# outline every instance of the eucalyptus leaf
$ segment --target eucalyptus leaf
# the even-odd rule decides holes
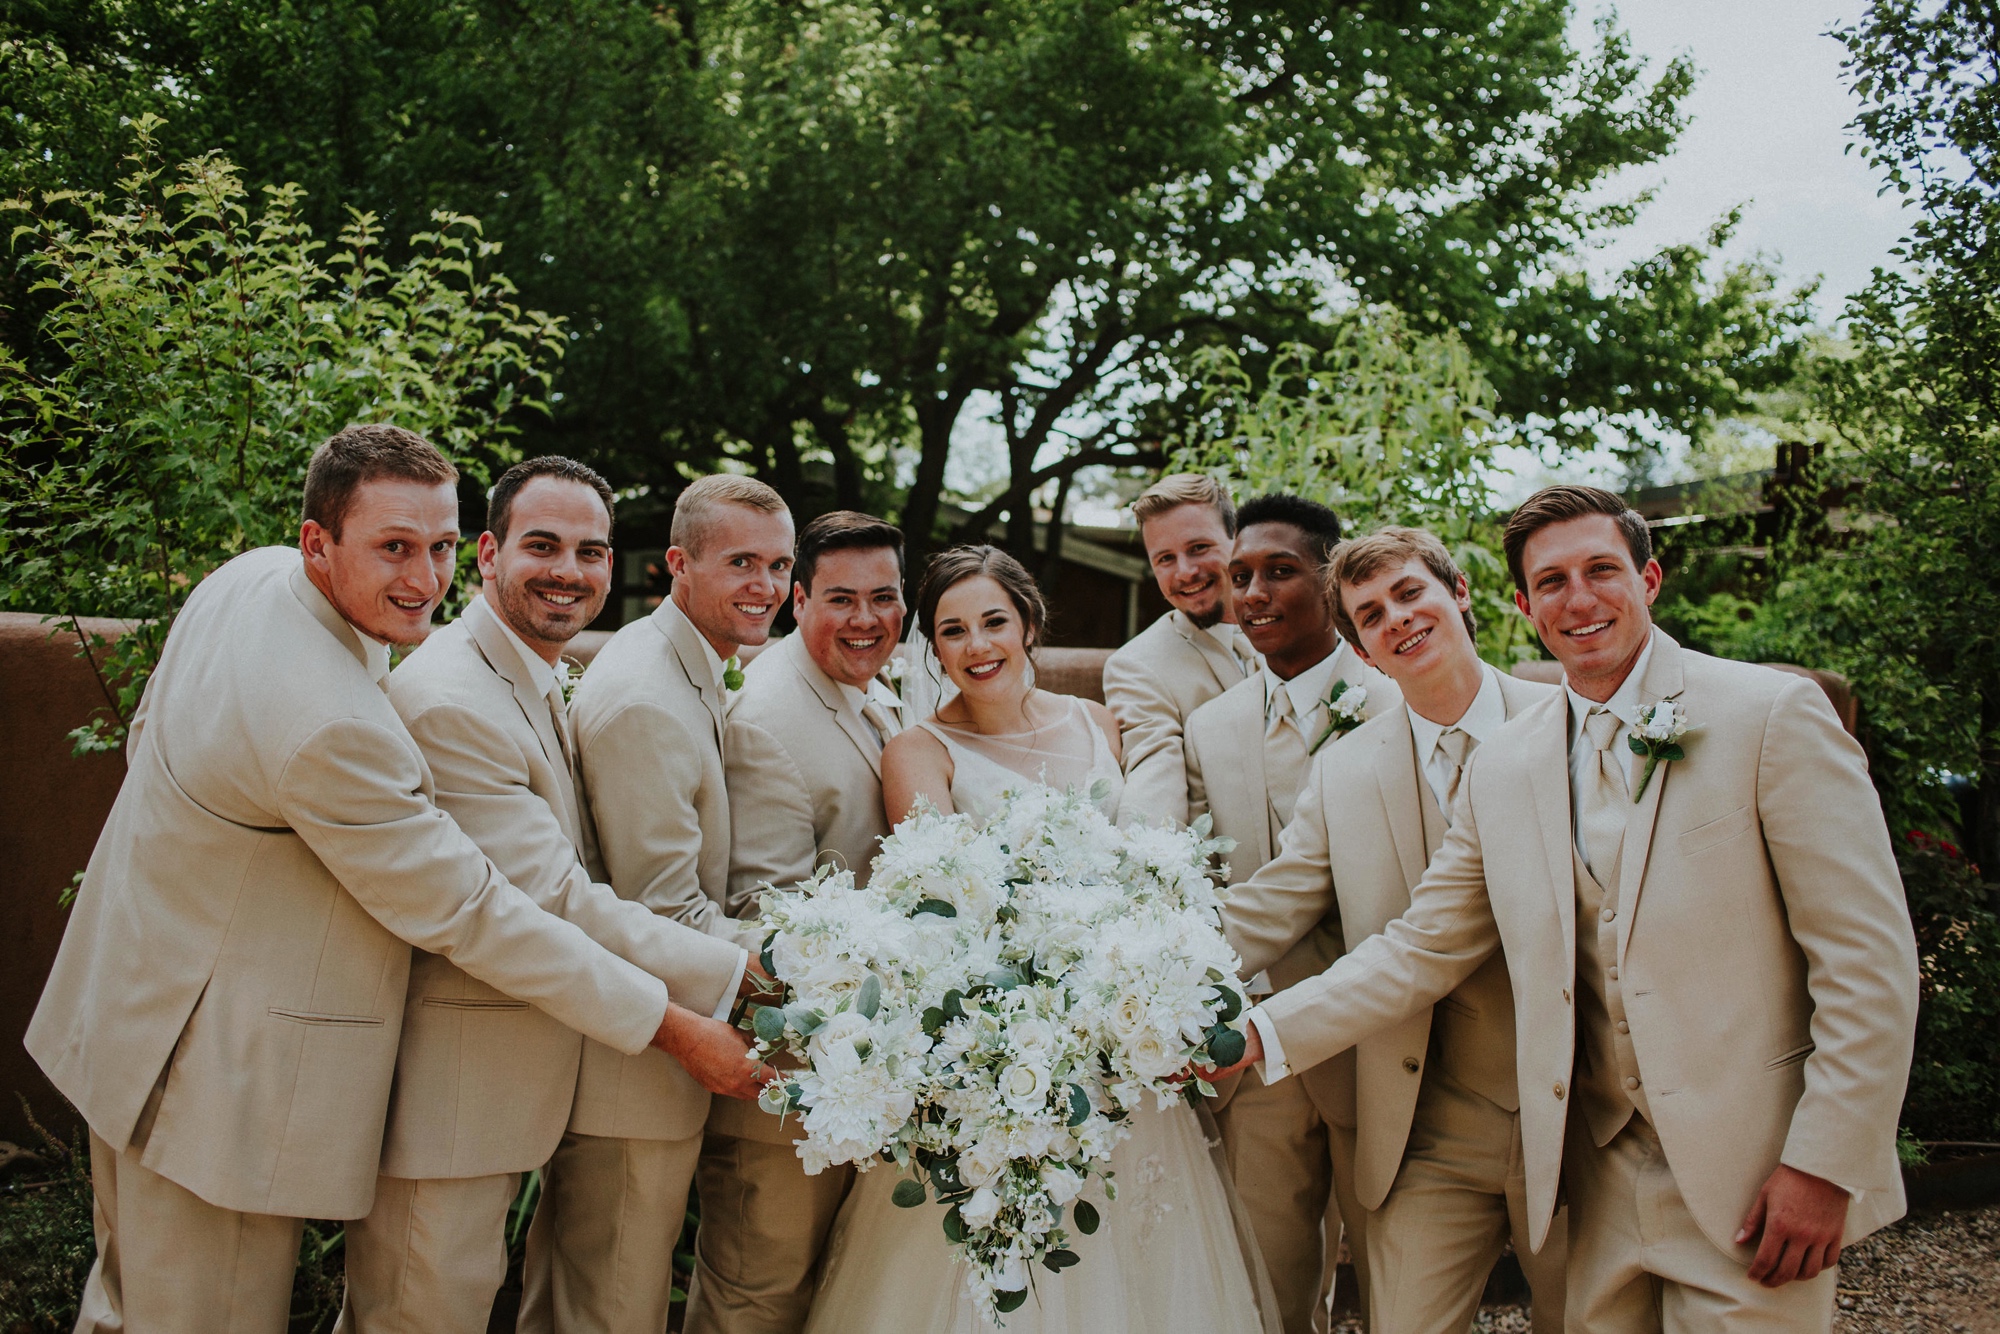
[[[759,1007],[755,1012],[753,1022],[753,1031],[760,1042],[769,1045],[774,1045],[782,1040],[786,1029],[786,1017],[783,1011],[775,1007]]]
[[[1216,1019],[1225,1023],[1234,1020],[1241,1011],[1241,994],[1232,988],[1222,988],[1215,1013]]]
[[[1207,1043],[1211,1062],[1218,1067],[1230,1066],[1241,1060],[1247,1048],[1246,1040],[1240,1031],[1229,1029]]]
[[[892,1201],[897,1207],[912,1208],[923,1205],[928,1199],[924,1185],[916,1180],[905,1178],[898,1181],[892,1191]]]
[[[856,1010],[863,1018],[872,1020],[879,1011],[882,992],[882,983],[879,975],[871,973],[866,976],[861,985],[855,1005]]]
[[[945,1214],[941,1222],[942,1230],[949,1241],[959,1243],[964,1241],[969,1231],[962,1217],[959,1206],[955,1204]]]
[[[1068,1085],[1068,1099],[1070,1111],[1067,1121],[1068,1126],[1073,1127],[1081,1125],[1088,1119],[1091,1109],[1090,1101],[1086,1091],[1079,1085],[1072,1083]]]
[[[1100,1221],[1099,1211],[1089,1200],[1079,1199],[1072,1205],[1072,1218],[1079,1232],[1085,1235],[1092,1235],[1097,1231]]]
[[[958,915],[955,907],[949,902],[934,898],[925,898],[920,901],[914,910],[915,913],[936,915],[945,918],[954,918]]]
[[[1023,1305],[1028,1295],[1026,1288],[1012,1290],[1005,1290],[994,1293],[995,1309],[1002,1314],[1010,1313]]]

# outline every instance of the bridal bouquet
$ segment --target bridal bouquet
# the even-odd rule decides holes
[[[1199,1081],[1179,1082],[1190,1061],[1226,1065],[1241,1057],[1244,996],[1217,914],[1220,897],[1208,860],[1228,843],[1207,837],[1208,828],[1117,830],[1087,795],[1035,786],[1012,794],[982,830],[968,817],[921,809],[885,839],[868,886],[830,870],[798,886],[763,893],[764,965],[785,987],[783,1002],[754,1012],[758,1056],[788,1055],[797,1066],[776,1076],[759,1101],[767,1111],[801,1116],[800,1155],[809,1174],[848,1161],[865,1170],[879,1157],[912,1174],[895,1186],[895,1202],[914,1208],[932,1196],[948,1206],[942,1229],[967,1259],[972,1296],[993,1319],[1025,1302],[1032,1263],[1057,1272],[1077,1262],[1063,1218],[1088,1235],[1100,1222],[1094,1205],[1078,1197],[1093,1178],[1114,1198],[1110,1154],[1142,1099],[1210,1091]]]

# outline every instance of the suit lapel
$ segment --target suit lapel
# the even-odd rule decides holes
[[[1617,953],[1622,963],[1644,881],[1644,869],[1650,850],[1665,789],[1676,766],[1669,761],[1658,764],[1631,818],[1620,860],[1618,936]],[[1680,697],[1685,687],[1681,648],[1671,637],[1655,628],[1652,655],[1641,690],[1641,702],[1645,706]],[[1643,759],[1633,754],[1639,770],[1643,773]]]
[[[465,616],[474,645],[488,666],[508,684],[523,715],[536,736],[547,761],[556,773],[564,805],[563,815],[566,832],[577,842],[580,825],[580,806],[567,756],[557,734],[546,696],[535,689],[518,652],[508,640],[495,614],[481,597],[469,608]]]
[[[654,615],[688,683],[695,691],[711,721],[713,738],[718,755],[722,753],[723,718],[720,706],[712,697],[715,689],[707,655],[700,638],[700,632],[669,597],[662,602]]]
[[[1218,687],[1225,691],[1245,679],[1240,663],[1206,631],[1192,625],[1177,609],[1171,615],[1173,628],[1201,659]]]
[[[1523,757],[1530,776],[1531,789],[1552,890],[1556,904],[1566,956],[1573,957],[1576,925],[1574,844],[1568,757],[1568,709],[1566,696],[1559,694],[1548,707],[1547,714],[1523,745]]]
[[[880,745],[869,736],[867,724],[850,708],[838,684],[829,678],[805,650],[801,637],[795,634],[779,647],[790,654],[789,663],[865,759],[879,780],[880,776]]]
[[[1424,874],[1429,859],[1421,816],[1420,780],[1416,762],[1414,738],[1405,716],[1402,728],[1389,728],[1389,734],[1376,749],[1374,759],[1376,780],[1407,889],[1412,891]]]

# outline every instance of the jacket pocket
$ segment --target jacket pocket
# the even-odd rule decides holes
[[[1679,852],[1683,857],[1692,856],[1738,836],[1755,828],[1757,823],[1755,809],[1748,804],[1725,815],[1682,832],[1678,837],[1677,844]]]
[[[1816,1048],[1816,1043],[1808,1042],[1803,1045],[1780,1055],[1767,1062],[1767,1069],[1778,1069],[1801,1062],[1811,1055]]]
[[[458,998],[435,996],[426,996],[421,1003],[426,1006],[474,1012],[503,1011],[518,1011],[530,1008],[526,1002],[510,999],[474,998]]]
[[[343,1027],[380,1027],[385,1022],[381,1017],[304,1011],[272,1007],[268,1011],[272,1016],[292,1022],[316,1026]]]

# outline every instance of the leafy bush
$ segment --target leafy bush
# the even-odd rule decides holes
[[[390,420],[426,435],[476,479],[512,456],[504,443],[516,408],[538,405],[563,335],[554,319],[516,306],[473,217],[436,213],[437,229],[411,238],[412,258],[392,265],[372,214],[352,214],[331,255],[301,219],[297,186],[272,187],[254,220],[243,183],[227,160],[210,153],[167,175],[152,155],[155,122],[143,119],[120,198],[62,190],[0,204],[23,219],[14,239],[53,305],[40,326],[49,366],[34,365],[0,349],[0,606],[59,617],[112,616],[135,623],[117,640],[85,639],[116,708],[77,735],[80,749],[115,747],[178,609],[203,576],[245,549],[294,540],[304,467],[316,444],[355,421]]]
[[[1347,315],[1336,323],[1326,349],[1295,343],[1279,348],[1260,384],[1232,348],[1206,347],[1193,358],[1205,386],[1193,436],[1172,455],[1170,468],[1211,472],[1230,481],[1239,498],[1285,490],[1329,505],[1357,535],[1391,523],[1427,527],[1443,539],[1471,582],[1482,656],[1500,663],[1538,655],[1529,626],[1516,612],[1500,544],[1500,522],[1485,480],[1494,442],[1494,391],[1457,335],[1414,335],[1396,312],[1380,307]]]
[[[2000,994],[2000,923],[1978,870],[1955,845],[1914,830],[1897,853],[1918,939],[1922,985],[1915,1056],[1903,1123],[1924,1140],[1991,1141],[2000,1138],[2000,1013],[1994,1002]]]
[[[67,1142],[44,1127],[22,1101],[23,1108],[40,1144],[15,1156],[0,1201],[0,1331],[12,1334],[66,1334],[75,1324],[79,1294],[95,1256],[92,1186],[90,1182],[86,1131],[72,1112],[75,1128]]]

